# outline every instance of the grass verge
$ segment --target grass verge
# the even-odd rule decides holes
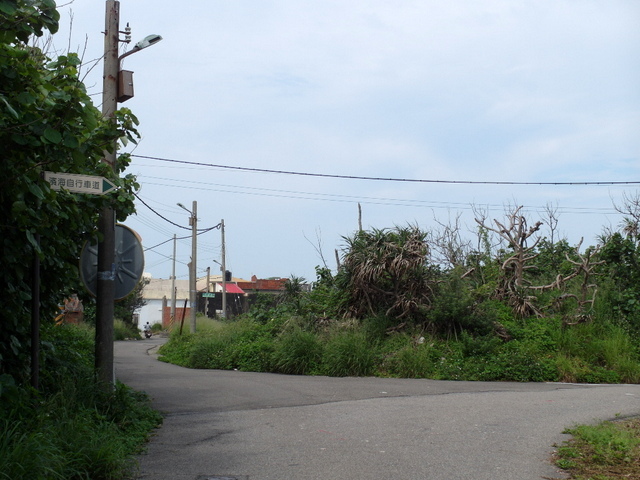
[[[161,423],[162,416],[152,408],[147,396],[118,382],[113,390],[102,388],[93,378],[93,332],[85,326],[64,325],[43,330],[43,352],[40,391],[36,391],[6,374],[0,375],[0,480],[40,479],[47,480],[121,480],[135,478],[137,467],[135,455],[140,453],[152,430]]]
[[[580,425],[567,429],[564,433],[570,434],[574,437],[558,447],[556,465],[567,472],[572,480],[619,480],[640,479],[640,418],[633,418],[624,420],[603,422],[597,425]]]

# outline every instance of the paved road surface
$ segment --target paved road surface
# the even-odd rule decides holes
[[[156,407],[166,414],[164,423],[149,445],[147,454],[140,456],[140,480],[365,480],[392,479],[415,480],[538,480],[545,477],[566,478],[550,464],[553,445],[569,438],[561,433],[566,426],[640,414],[640,385],[585,385],[485,382],[455,382],[401,379],[308,377],[211,370],[190,370],[157,361],[153,353],[162,340],[154,337],[143,341],[115,342],[116,376],[124,383],[150,394]]]

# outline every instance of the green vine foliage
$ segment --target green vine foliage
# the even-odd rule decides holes
[[[113,120],[106,120],[94,105],[78,75],[79,57],[72,52],[52,60],[40,49],[29,44],[31,38],[57,32],[59,15],[52,0],[0,0],[0,153],[2,172],[0,179],[0,203],[2,210],[0,221],[0,236],[2,240],[2,308],[0,328],[0,374],[8,373],[18,377],[27,371],[31,311],[33,262],[37,254],[41,263],[40,273],[41,309],[43,320],[52,319],[57,311],[57,306],[78,282],[78,258],[84,242],[95,237],[98,212],[105,206],[112,206],[120,222],[134,211],[133,193],[138,187],[133,176],[118,177],[130,162],[127,155],[119,156],[116,174],[102,160],[105,151],[115,148],[115,142],[124,139],[135,142],[138,136],[136,128],[138,121],[128,109],[120,109]],[[114,193],[99,196],[53,191],[43,179],[43,172],[48,171],[106,176],[119,187]]]

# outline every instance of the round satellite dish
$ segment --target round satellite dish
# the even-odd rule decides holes
[[[144,268],[144,255],[140,238],[137,233],[128,227],[118,224],[115,228],[115,292],[114,299],[119,300],[125,297],[134,290],[142,276]],[[98,256],[98,243],[89,244],[87,241],[83,247],[80,258],[80,276],[86,288],[93,296],[97,296]]]

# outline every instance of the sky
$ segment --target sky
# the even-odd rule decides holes
[[[640,192],[640,3],[636,0],[445,1],[425,0],[191,0],[179,3],[162,0],[121,0],[120,29],[130,23],[133,41],[124,51],[149,34],[162,34],[163,41],[124,59],[122,68],[134,71],[135,97],[120,105],[131,109],[140,121],[141,142],[124,150],[135,155],[127,172],[137,175],[141,187],[136,214],[124,223],[139,233],[145,250],[145,270],[155,278],[169,278],[172,271],[173,234],[177,234],[176,277],[186,279],[191,251],[189,214],[176,205],[197,203],[198,228],[214,227],[224,219],[227,269],[240,279],[299,276],[313,282],[317,264],[336,269],[335,253],[358,228],[358,202],[361,206],[363,229],[413,225],[429,230],[457,221],[468,238],[475,238],[474,211],[482,210],[489,219],[504,220],[506,208],[522,205],[530,224],[544,218],[549,205],[558,215],[557,233],[573,244],[593,245],[604,229],[616,229],[622,219],[614,207]],[[82,76],[98,107],[101,102],[105,2],[76,0],[60,6],[61,28],[54,38],[55,49],[78,51],[84,59]],[[223,243],[219,228],[198,235],[198,275],[219,273]]]

